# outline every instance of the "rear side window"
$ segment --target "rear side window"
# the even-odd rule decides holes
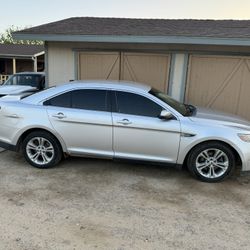
[[[95,90],[88,89],[84,90],[75,90],[59,95],[48,100],[44,102],[44,105],[61,107],[77,109],[81,109],[99,111],[107,111],[108,109],[108,104],[107,91],[103,90]]]
[[[52,98],[44,102],[43,104],[47,106],[52,106],[61,107],[70,108],[71,106],[71,92],[67,92],[67,93],[62,94]]]
[[[154,117],[158,117],[163,109],[163,108],[154,102],[147,98],[143,96],[131,93],[116,91],[116,96],[117,112],[120,113],[135,115],[142,116]]]

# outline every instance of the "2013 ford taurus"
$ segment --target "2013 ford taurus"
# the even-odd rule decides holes
[[[64,155],[100,157],[115,159],[126,159],[177,165],[178,166],[187,165],[190,172],[202,181],[213,182],[219,181],[230,175],[238,163],[243,171],[250,170],[250,123],[240,118],[209,110],[199,108],[178,102],[164,93],[145,85],[130,83],[91,81],[70,83],[51,88],[16,101],[0,101],[0,146],[10,150],[21,151],[28,162],[32,165],[39,168],[47,168],[58,164]]]

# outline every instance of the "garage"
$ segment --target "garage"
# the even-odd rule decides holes
[[[216,109],[242,116],[250,120],[250,114],[249,110],[250,102],[249,96],[250,90],[250,57],[228,56],[219,56],[197,55],[191,55],[189,59],[189,69],[186,93],[186,101],[190,103],[208,108]]]
[[[197,20],[145,19],[121,18],[74,17],[30,28],[13,34],[16,39],[42,40],[45,42],[46,80],[48,86],[62,84],[69,81],[86,79],[125,80],[146,83],[167,93],[177,100],[242,116],[250,120],[250,113],[248,109],[250,102],[249,96],[250,82],[250,20]]]
[[[168,81],[170,61],[170,54],[137,53],[121,52],[80,52],[79,55],[79,79],[83,80],[88,79],[122,80],[127,80],[137,82],[143,82],[163,91],[167,91],[168,85]]]

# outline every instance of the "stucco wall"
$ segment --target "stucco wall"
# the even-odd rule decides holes
[[[78,64],[78,52],[83,50],[104,51],[108,50],[111,51],[118,51],[151,52],[157,51],[166,53],[166,50],[171,50],[175,48],[171,47],[170,45],[167,49],[165,45],[159,45],[153,44],[149,46],[145,44],[141,45],[137,44],[118,44],[106,43],[98,44],[90,43],[68,42],[48,42],[46,46],[47,48],[47,64],[47,73],[48,77],[47,82],[48,86],[56,85],[61,84],[67,82],[71,80],[77,80]]]
[[[74,80],[75,79],[74,72],[74,51],[73,53],[71,44],[57,43],[50,43],[48,44],[47,53],[47,58],[48,62],[47,63],[48,67],[47,71],[48,77],[48,83],[47,83],[49,86],[61,84],[66,82],[70,80]]]
[[[178,53],[179,54],[232,54],[240,54],[249,55],[249,47],[215,46],[193,45],[175,45],[171,44],[167,45],[161,44],[129,44],[97,43],[91,43],[69,42],[47,42],[47,56],[46,54],[47,60],[47,70],[48,78],[47,82],[49,86],[66,82],[70,80],[75,80],[77,73],[78,68],[75,68],[75,61],[77,61],[77,51],[82,50],[88,50],[101,51],[106,50],[117,51],[122,50],[120,51],[152,52],[159,51],[168,52],[172,54]]]

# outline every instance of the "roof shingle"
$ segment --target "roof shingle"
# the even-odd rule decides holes
[[[15,44],[0,44],[0,56],[11,56],[15,55],[24,56],[32,56],[39,53],[44,51],[44,47],[40,45],[33,45]]]
[[[142,19],[120,18],[108,18],[86,17],[75,17],[42,25],[16,32],[16,34],[43,34],[50,35],[48,34],[59,35],[99,35],[122,36],[175,36],[198,37],[235,38],[250,38],[250,20],[205,20],[183,19]]]

